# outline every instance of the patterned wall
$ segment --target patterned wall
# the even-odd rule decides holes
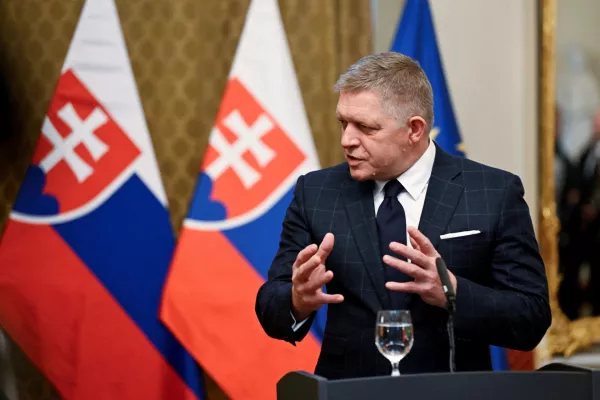
[[[116,0],[118,9],[148,123],[170,204],[173,227],[178,232],[185,213],[213,120],[217,110],[250,0]],[[5,222],[40,132],[41,123],[50,99],[84,0],[1,0],[0,5],[0,231]],[[334,111],[337,97],[330,91],[337,76],[351,63],[370,51],[370,27],[369,0],[279,0],[280,7],[303,97],[322,165],[331,165],[342,160]],[[17,348],[12,348],[21,399],[56,399],[60,398],[43,377]],[[225,396],[209,381],[210,399],[221,399]]]

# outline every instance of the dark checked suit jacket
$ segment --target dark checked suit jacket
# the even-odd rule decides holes
[[[438,146],[419,226],[420,231],[428,237],[457,278],[457,298],[455,324],[457,371],[491,369],[489,344],[520,350],[531,350],[539,343],[551,322],[547,283],[521,181],[515,175],[446,153]],[[373,182],[357,182],[351,178],[347,163],[300,176],[295,189],[295,194],[284,221],[279,249],[270,268],[268,279],[258,292],[256,306],[258,318],[268,336],[293,343],[302,340],[309,330],[310,319],[297,332],[292,331],[291,302],[291,282],[292,266],[298,253],[309,244],[320,243],[327,231],[335,235],[334,249],[326,261],[326,267],[334,272],[334,278],[327,286],[327,292],[344,294],[344,302],[329,306],[322,348],[315,373],[330,379],[390,374],[390,364],[378,351],[374,343],[376,312],[391,307],[388,292],[384,285],[384,266],[379,248],[373,197]],[[449,370],[449,350],[445,310],[425,304],[418,295],[412,295],[410,303],[415,339],[411,352],[400,364],[401,373],[443,372]],[[480,229],[477,235],[441,240],[440,234]]]

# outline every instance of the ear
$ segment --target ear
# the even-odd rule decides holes
[[[418,143],[425,136],[427,136],[426,132],[427,128],[427,124],[423,118],[419,116],[415,116],[408,119],[407,125],[410,129],[409,134],[409,140],[413,143]]]

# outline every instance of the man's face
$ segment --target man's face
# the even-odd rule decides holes
[[[410,167],[410,157],[406,157],[411,147],[409,141],[410,128],[387,113],[384,109],[379,95],[375,92],[366,90],[357,92],[340,92],[336,113],[342,128],[341,142],[346,160],[349,164],[351,175],[355,180],[387,180],[396,177]]]

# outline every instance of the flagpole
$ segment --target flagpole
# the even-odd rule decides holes
[[[0,399],[13,400],[18,400],[18,395],[15,376],[10,358],[9,347],[9,343],[4,332],[0,328],[0,395],[1,395]]]

